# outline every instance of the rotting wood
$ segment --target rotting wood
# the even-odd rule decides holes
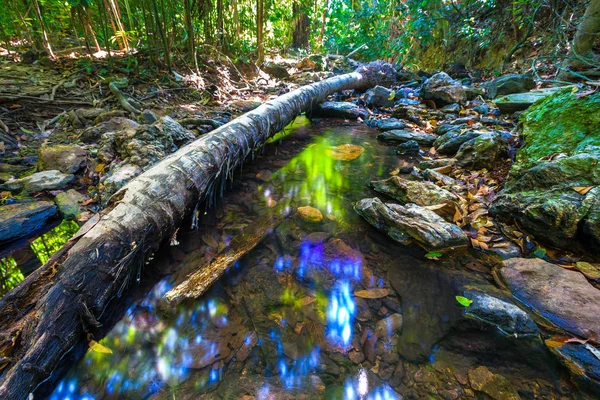
[[[121,295],[128,286],[138,281],[144,264],[164,241],[168,240],[201,200],[211,202],[223,190],[224,184],[236,168],[251,154],[260,149],[267,139],[290,123],[296,116],[322,101],[329,95],[342,90],[365,89],[378,85],[390,86],[395,77],[395,70],[390,64],[375,62],[360,67],[354,72],[302,87],[268,102],[193,142],[169,156],[119,190],[110,200],[99,221],[87,232],[69,244],[70,248],[48,262],[9,293],[0,303],[0,342],[8,345],[1,348],[1,356],[11,361],[3,365],[0,388],[0,399],[25,399],[42,382],[48,379],[64,355],[88,333],[94,333],[111,300]]]

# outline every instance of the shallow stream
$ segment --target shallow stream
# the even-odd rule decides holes
[[[375,195],[367,186],[372,179],[384,178],[408,160],[397,157],[394,148],[377,143],[375,132],[361,125],[345,125],[336,120],[311,123],[300,117],[292,127],[279,134],[240,174],[215,208],[201,213],[199,230],[183,226],[171,246],[161,251],[147,268],[166,274],[141,300],[131,303],[118,323],[74,365],[53,390],[50,399],[199,399],[203,398],[290,399],[443,399],[478,398],[468,373],[481,365],[506,378],[522,398],[556,399],[585,398],[571,382],[568,371],[559,365],[538,337],[508,337],[494,327],[468,317],[455,297],[474,287],[489,293],[499,293],[489,272],[494,260],[472,249],[430,261],[419,247],[399,245],[367,224],[352,209],[354,202]],[[270,233],[231,268],[205,295],[173,305],[165,301],[165,294],[191,270],[208,262],[240,235],[252,235],[266,228]],[[330,148],[345,144],[361,145],[365,151],[353,161],[335,160]],[[297,207],[312,206],[324,214],[321,222],[307,222],[298,216]]]

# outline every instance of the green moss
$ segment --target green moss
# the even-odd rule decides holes
[[[517,163],[513,168],[517,173],[533,166],[541,158],[556,153],[564,153],[571,155],[582,153],[600,153],[600,92],[578,98],[578,93],[570,87],[537,102],[524,113],[521,118],[523,129],[524,147],[518,152]]]

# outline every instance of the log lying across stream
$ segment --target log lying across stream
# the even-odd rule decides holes
[[[115,194],[95,225],[78,234],[48,262],[24,281],[0,301],[0,365],[1,371],[0,399],[26,399],[38,385],[48,379],[64,355],[88,333],[94,333],[109,303],[139,278],[144,264],[159,247],[163,243],[171,238],[187,216],[202,202],[222,189],[222,184],[249,155],[260,148],[270,136],[281,130],[298,115],[322,101],[329,95],[341,90],[370,88],[376,85],[390,85],[396,74],[391,65],[381,62],[374,62],[358,68],[355,72],[334,77],[300,88],[271,101],[202,137],[168,157],[132,181]]]

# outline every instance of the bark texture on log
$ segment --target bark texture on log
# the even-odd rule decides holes
[[[94,333],[108,305],[130,285],[139,280],[143,265],[164,240],[169,239],[184,220],[202,200],[210,202],[222,191],[226,180],[248,155],[259,149],[269,137],[281,130],[298,115],[322,101],[329,95],[341,90],[364,89],[378,85],[389,86],[395,78],[395,71],[391,65],[380,62],[374,62],[358,68],[355,72],[335,77],[297,89],[265,104],[204,136],[169,156],[119,190],[110,200],[100,219],[87,226],[47,263],[21,283],[0,302],[0,379],[0,399],[25,399],[42,382],[48,379],[62,357],[89,332]]]

